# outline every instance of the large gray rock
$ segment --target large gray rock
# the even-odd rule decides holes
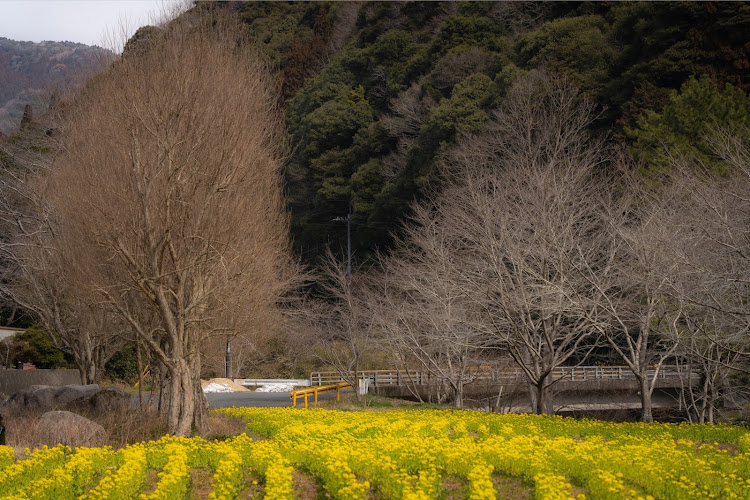
[[[88,400],[102,389],[96,384],[91,384],[89,385],[70,385],[52,388],[54,396],[53,396],[55,405],[59,408],[63,408],[66,407],[72,403],[79,404],[84,400]]]
[[[13,395],[6,401],[0,405],[0,409],[8,413],[31,412],[45,412],[53,410],[63,410],[68,409],[79,410],[112,411],[120,410],[128,405],[130,399],[121,389],[113,387],[102,389],[96,384],[88,385],[69,385],[60,387],[52,386],[32,386]]]
[[[97,447],[106,444],[107,434],[102,426],[80,415],[66,411],[51,411],[43,414],[37,424],[36,433],[41,445],[53,446],[59,444],[64,444],[72,447],[81,446]]]
[[[89,398],[87,402],[92,410],[100,412],[116,411],[121,410],[130,405],[131,397],[121,389],[113,386],[104,388],[98,391]]]
[[[28,409],[43,409],[47,410],[52,408],[55,403],[54,394],[56,387],[44,385],[33,385],[27,389],[19,392],[11,396],[10,402],[15,402],[22,405]]]

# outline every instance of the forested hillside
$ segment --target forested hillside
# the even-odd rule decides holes
[[[461,407],[473,370],[485,366],[517,366],[532,387],[530,404],[538,412],[553,411],[553,371],[559,367],[590,364],[625,365],[638,382],[644,422],[652,420],[651,398],[661,366],[680,365],[701,374],[701,387],[686,387],[683,397],[688,419],[712,421],[725,393],[750,397],[744,373],[750,373],[747,302],[750,204],[750,3],[379,2],[198,2],[194,8],[162,26],[142,26],[126,44],[122,56],[68,99],[61,99],[54,117],[29,113],[22,131],[0,140],[0,322],[25,326],[37,321],[76,363],[85,380],[95,381],[118,351],[138,374],[144,361],[201,397],[199,375],[303,376],[324,365],[355,385],[361,369],[394,367],[425,370],[441,381],[442,395]],[[188,431],[191,409],[188,403],[175,429]],[[354,259],[345,259],[350,234]]]
[[[102,57],[111,57],[110,53],[98,47],[92,47],[77,43],[48,41],[37,43],[12,40],[0,37],[0,132],[8,134],[18,130],[25,106],[30,105],[36,114],[41,114],[46,110],[50,92],[56,84],[67,85],[73,82],[82,82]]]
[[[750,87],[750,5],[743,3],[604,3],[430,2],[312,3],[251,2],[227,6],[239,12],[279,76],[280,100],[285,109],[291,151],[287,171],[295,246],[305,260],[313,260],[329,245],[338,253],[346,243],[346,225],[343,221],[351,208],[352,237],[355,253],[361,260],[377,248],[389,248],[389,233],[397,229],[413,203],[438,185],[440,165],[459,137],[482,133],[490,127],[493,113],[516,77],[535,69],[566,77],[597,104],[594,132],[630,146],[635,154],[649,154],[660,113],[692,77],[701,79],[703,105],[716,111],[707,101],[725,92],[735,96]],[[196,7],[215,10],[215,3]],[[686,125],[685,133],[699,133]],[[747,121],[747,113],[734,118]]]

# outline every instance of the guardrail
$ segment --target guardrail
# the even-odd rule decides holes
[[[309,387],[312,382],[308,379],[233,379],[234,383],[245,386],[257,386],[273,384],[282,384],[300,387]]]
[[[308,408],[308,397],[312,394],[314,397],[314,402],[318,402],[318,393],[336,390],[336,400],[340,401],[340,393],[341,389],[351,388],[351,384],[344,382],[339,382],[337,383],[321,386],[315,386],[308,388],[295,390],[291,391],[292,406],[296,407],[298,397],[304,397],[304,402],[305,408]]]
[[[579,366],[577,367],[560,367],[552,371],[551,376],[553,380],[581,381],[592,380],[613,380],[634,379],[635,376],[627,366]],[[413,384],[418,385],[427,385],[439,379],[429,372],[414,370],[363,370],[358,373],[358,379],[369,379],[371,384],[376,387],[380,386]],[[467,373],[467,379],[475,381],[485,381],[498,382],[514,380],[522,380],[526,377],[520,369],[499,369],[488,367],[480,367]],[[312,372],[310,380],[312,387],[344,381],[338,372]],[[680,367],[671,365],[661,367],[658,374],[658,379],[677,379],[685,375],[684,369],[680,373]],[[655,370],[648,370],[648,376],[653,377]]]

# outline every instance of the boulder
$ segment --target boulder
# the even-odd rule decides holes
[[[102,389],[96,384],[92,384],[88,385],[70,385],[54,388],[54,402],[57,408],[64,408],[73,403],[73,404],[80,405],[84,400],[88,400],[100,391]]]
[[[36,433],[42,445],[54,446],[58,444],[64,444],[72,447],[81,446],[97,447],[102,446],[106,443],[107,435],[105,429],[100,425],[80,415],[66,411],[50,411],[43,414],[37,424]]]
[[[131,397],[118,387],[107,387],[98,391],[89,398],[88,402],[92,410],[100,412],[117,411],[122,409],[130,405]]]
[[[101,388],[96,384],[88,385],[46,386],[39,385],[17,392],[6,401],[0,404],[0,410],[13,414],[24,412],[45,412],[53,410],[71,410],[117,411],[129,405],[130,399],[121,389],[114,387]]]
[[[19,392],[11,396],[10,401],[19,403],[29,409],[50,409],[54,404],[54,394],[56,387],[44,385],[33,385],[27,389]]]

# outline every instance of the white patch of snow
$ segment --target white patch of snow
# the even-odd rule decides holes
[[[215,383],[210,383],[203,388],[203,393],[228,393],[235,392],[229,386],[221,384]]]
[[[266,384],[257,388],[254,392],[289,392],[294,389],[294,385],[290,384]]]

